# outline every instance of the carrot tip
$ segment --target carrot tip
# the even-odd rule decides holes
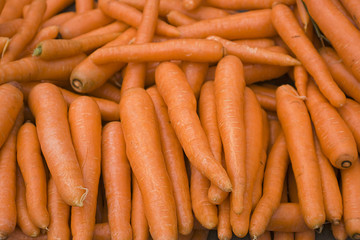
[[[360,233],[356,233],[352,235],[352,238],[355,239],[360,239]]]
[[[34,50],[32,56],[40,56],[42,52],[42,46],[40,43]]]
[[[332,222],[333,225],[339,225],[340,224],[340,220],[338,219],[334,219]]]
[[[322,233],[324,226],[322,225],[319,227],[316,226],[314,229],[316,232],[320,234],[321,233]]]
[[[306,96],[297,96],[298,98],[304,101],[307,99]]]
[[[74,79],[71,81],[71,85],[76,89],[80,90],[84,87],[83,86],[82,82],[78,79]]]
[[[341,167],[346,168],[348,168],[352,166],[352,162],[347,160],[345,162],[344,160],[341,164]]]
[[[74,206],[81,207],[83,206],[84,199],[85,200],[87,195],[89,191],[88,188],[86,188],[81,186],[77,187],[86,191],[85,192],[81,197],[79,202],[74,204],[76,205]]]

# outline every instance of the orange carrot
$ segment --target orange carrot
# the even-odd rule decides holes
[[[303,2],[301,1],[303,0],[296,0],[296,4],[297,10],[299,14],[299,16],[304,27],[304,31],[308,30],[307,29],[308,24],[309,26],[310,18],[308,12],[307,12]]]
[[[31,2],[30,0],[19,0],[21,1],[15,0],[6,0],[1,12],[0,17],[0,23],[4,23],[4,22],[18,18],[20,18],[22,15],[22,11],[23,7]]]
[[[101,98],[113,101],[117,103],[121,102],[120,101],[120,89],[119,89],[115,86],[114,85],[109,83],[106,83],[101,86],[93,91],[90,92],[89,95],[99,98]]]
[[[54,16],[62,10],[66,8],[66,7],[70,5],[75,1],[73,0],[64,0],[60,1],[56,0],[46,0],[46,10],[43,17],[43,20],[47,20],[50,18]]]
[[[307,94],[307,89],[308,75],[306,69],[301,65],[299,66],[295,66],[293,70],[294,81],[295,83],[296,89],[300,95],[301,96],[306,96]],[[336,81],[335,78],[334,80]]]
[[[256,1],[247,0],[241,1],[232,0],[228,1],[220,0],[206,0],[206,2],[212,6],[228,9],[239,10],[260,9],[267,8],[271,8],[272,4],[275,2],[281,2],[285,4],[290,5],[295,3],[295,0],[284,0],[276,1],[272,0]]]
[[[275,44],[274,40],[270,38],[258,38],[254,39],[250,39],[232,40],[237,44],[250,46],[248,47],[264,47],[262,48],[271,47],[275,45]]]
[[[196,22],[196,20],[178,11],[175,10],[171,10],[166,16],[167,19],[169,23],[175,26],[180,26],[190,24]]]
[[[231,182],[226,172],[219,162],[216,161],[212,153],[205,133],[202,127],[199,119],[196,113],[196,100],[190,86],[187,82],[185,75],[175,63],[165,62],[159,65],[156,70],[156,84],[160,93],[168,107],[169,116],[172,125],[181,144],[191,163],[205,176],[212,182],[223,190],[229,192],[231,191]]]
[[[55,26],[60,27],[62,24],[75,16],[75,12],[65,12],[58,14],[50,18],[42,23],[41,28],[43,28],[51,26]],[[45,10],[44,18],[47,12]]]
[[[355,23],[358,28],[360,27],[360,21],[359,23],[360,13],[360,7],[358,3],[356,1],[352,0],[341,0],[338,2],[342,2],[339,4],[344,7],[343,12],[345,9],[345,13],[347,9],[348,15],[350,15],[351,16]]]
[[[22,25],[24,21],[23,18],[17,18],[13,20],[12,20],[2,23],[0,23],[0,36],[4,37],[8,37],[10,38],[14,36],[18,31],[19,29]]]
[[[181,67],[184,72],[189,83],[194,93],[197,100],[199,97],[201,87],[205,79],[206,74],[207,74],[209,64],[205,63],[187,62],[181,62]]]
[[[272,239],[277,240],[294,240],[294,233],[284,232],[274,232],[274,238]]]
[[[217,227],[218,238],[221,240],[228,240],[232,238],[232,231],[230,221],[230,206],[229,197],[227,197],[219,206],[218,226]]]
[[[84,185],[80,167],[76,155],[71,138],[67,114],[67,107],[60,90],[54,85],[47,83],[41,83],[33,88],[29,96],[28,103],[32,112],[35,116],[38,136],[42,151],[55,183],[62,198],[68,204],[74,206],[83,206],[83,202],[88,192]],[[63,144],[56,144],[60,141]]]
[[[92,10],[94,7],[94,1],[92,0],[75,0],[75,10],[77,14],[81,14],[81,13]]]
[[[29,214],[26,202],[26,196],[25,192],[26,192],[24,180],[19,169],[17,167],[16,176],[16,205],[17,219],[17,223],[22,231],[23,232],[28,236],[32,237],[36,237],[40,234],[40,230],[32,221]]]
[[[93,236],[93,240],[106,240],[111,239],[111,233],[109,223],[105,222],[106,223],[99,223],[95,224],[94,232]]]
[[[333,235],[336,240],[346,240],[348,236],[346,232],[345,227],[343,220],[338,224],[331,224],[331,228],[332,232]]]
[[[244,94],[245,82],[243,76],[242,62],[237,57],[231,56],[226,56],[217,64],[215,79],[215,95],[216,105],[218,124],[222,141],[223,143],[227,170],[233,186],[233,189],[230,198],[231,210],[239,215],[244,207],[244,196],[246,185],[246,175],[245,166],[246,150],[244,112]]]
[[[168,109],[164,101],[157,90],[155,86],[147,89],[146,91],[150,96],[154,105],[157,118],[159,123],[159,127],[162,149],[168,173],[171,181],[175,199],[179,234],[188,235],[193,228],[193,216],[192,212],[190,194],[188,177],[187,176],[183,153],[182,148],[171,125],[168,113]]]
[[[168,176],[162,152],[155,110],[150,97],[143,88],[132,88],[124,91],[120,103],[120,112],[127,154],[132,169],[138,182],[144,201],[145,214],[148,221],[151,235],[156,239],[177,239],[177,231],[176,208],[169,176]],[[138,126],[142,126],[142,131],[138,131]],[[140,150],[138,146],[143,146]]]
[[[79,39],[84,38],[89,36],[106,34],[111,33],[116,33],[123,32],[130,27],[126,24],[122,22],[116,21],[113,22],[105,26],[101,27],[80,35],[73,38],[71,39]]]
[[[189,10],[193,10],[197,8],[201,5],[202,1],[203,0],[182,0],[182,4],[185,9]]]
[[[278,78],[282,76],[287,73],[290,69],[289,67],[277,66],[272,65],[256,64],[245,64],[244,67],[244,77],[247,85],[249,85],[257,82],[261,82],[269,80]]]
[[[285,137],[289,154],[293,168],[298,189],[299,198],[302,214],[307,225],[312,229],[319,228],[325,221],[325,216],[319,169],[316,157],[310,118],[306,108],[305,104],[294,88],[289,85],[283,85],[278,87],[276,92],[277,112]]]
[[[70,229],[69,224],[70,208],[62,199],[57,189],[54,181],[52,177],[51,177],[48,183],[48,208],[50,216],[50,223],[48,233],[48,240],[63,239],[70,239]]]
[[[26,235],[17,227],[16,227],[14,231],[6,238],[9,240],[47,240],[48,238],[47,234],[40,234],[39,236],[35,237],[30,237]]]
[[[78,14],[61,25],[59,30],[62,37],[66,39],[73,38],[82,34],[86,33],[90,31],[106,25],[112,22],[114,20],[113,19],[105,15],[99,8]]]
[[[21,91],[17,88],[10,84],[4,84],[0,86],[0,116],[4,116],[0,122],[0,148],[2,147],[10,133],[15,123],[17,117],[23,105],[23,95]]]
[[[357,160],[358,156],[356,143],[351,131],[334,107],[329,104],[319,91],[315,84],[312,81],[308,83],[306,104],[311,116],[313,124],[320,143],[321,148],[324,154],[329,160],[334,167],[341,168],[346,168],[351,167],[352,163]]]
[[[320,90],[333,106],[340,107],[345,101],[345,96],[343,93],[334,81],[325,63],[303,31],[300,27],[295,17],[290,8],[282,4],[278,4],[272,7],[272,21],[276,29],[281,37],[298,58],[309,73],[309,74],[313,76],[315,81],[318,85]]]
[[[298,190],[295,178],[294,172],[291,165],[290,164],[288,171],[287,181],[288,189],[289,201],[293,203],[299,203]]]
[[[32,222],[39,228],[46,229],[49,224],[49,214],[47,208],[47,191],[45,170],[41,153],[40,145],[34,124],[27,122],[19,130],[17,136],[17,161],[26,185],[26,203],[28,212]]]
[[[192,240],[206,240],[208,239],[209,231],[210,230],[195,230],[193,236],[192,235]]]
[[[276,104],[275,93],[276,89],[274,88],[270,88],[265,86],[253,84],[252,83],[249,87],[253,90],[256,95],[257,99],[259,102],[262,108],[272,111],[276,111]]]
[[[311,229],[303,232],[296,232],[295,235],[295,240],[315,240],[315,231]]]
[[[270,130],[269,146],[270,150],[273,145],[274,144],[276,139],[280,133],[281,131],[281,126],[279,121],[276,117],[276,119],[269,119],[269,132]]]
[[[125,147],[125,143],[120,122],[110,122],[104,126],[102,136],[102,175],[103,177],[106,195],[106,199],[109,210],[108,215],[112,239],[118,238],[123,239],[131,239],[132,235],[132,232],[130,224],[131,208],[131,175],[130,166],[126,154]]]
[[[23,111],[21,110],[18,114],[16,121],[6,141],[0,150],[0,179],[7,179],[0,182],[0,213],[1,211],[0,220],[0,239],[5,239],[10,233],[14,231],[16,224],[17,213],[16,210],[16,135],[18,130],[23,122]]]

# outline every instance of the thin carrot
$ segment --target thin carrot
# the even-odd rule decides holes
[[[245,82],[243,76],[242,62],[237,57],[231,56],[226,56],[217,64],[215,79],[215,95],[217,115],[219,129],[224,149],[227,170],[233,186],[232,192],[230,196],[231,200],[230,201],[232,211],[240,215],[244,207],[244,196],[246,185],[246,172],[245,168],[246,148],[244,113],[244,96]]]
[[[296,89],[300,95],[301,96],[306,96],[307,94],[307,90],[308,74],[305,68],[301,65],[299,66],[295,66],[293,70],[294,81],[295,83]],[[334,80],[336,81],[335,78]]]
[[[85,33],[71,39],[78,39],[94,35],[99,35],[111,33],[118,33],[123,32],[130,27],[126,24],[122,22],[118,21],[115,21],[107,25],[93,30],[89,32]]]
[[[41,83],[33,88],[29,96],[28,103],[32,112],[35,116],[38,136],[42,151],[50,171],[58,188],[59,193],[66,203],[73,206],[83,206],[83,202],[86,197],[88,190],[85,188],[79,164],[76,155],[71,138],[67,114],[67,107],[60,90],[54,85],[47,83]],[[60,141],[63,144],[56,144]]]
[[[325,63],[311,42],[306,36],[304,32],[300,27],[295,17],[290,8],[282,4],[278,4],[272,7],[272,21],[277,31],[281,37],[298,58],[309,73],[309,74],[313,76],[315,81],[318,85],[320,90],[333,106],[339,107],[344,103],[346,98],[344,94],[336,84],[333,79]]]
[[[1,211],[0,220],[0,239],[5,239],[10,233],[14,231],[16,224],[17,213],[16,210],[16,135],[18,130],[23,122],[23,111],[20,111],[17,116],[16,121],[6,141],[0,150],[0,178],[5,180],[0,182],[0,213]]]
[[[261,82],[269,80],[278,78],[282,76],[287,73],[290,69],[289,67],[277,66],[272,65],[256,64],[245,64],[244,67],[244,77],[247,85],[249,85],[257,82]]]
[[[77,14],[81,14],[81,13],[92,10],[94,7],[94,1],[92,0],[75,0],[75,10]]]
[[[219,206],[218,208],[219,210],[218,222],[217,231],[217,235],[220,240],[228,240],[232,238],[232,231],[230,221],[230,201],[228,196]]]
[[[276,89],[274,88],[270,88],[262,85],[252,84],[249,87],[253,90],[256,95],[257,99],[262,107],[263,108],[267,110],[274,111],[276,111],[276,104],[275,93]]]
[[[167,19],[169,23],[175,26],[180,26],[190,24],[196,22],[196,20],[178,11],[175,10],[171,10],[166,16]]]
[[[342,5],[344,9],[345,8],[342,12],[345,10],[346,13],[346,11],[348,12],[348,16],[352,17],[353,20],[358,28],[360,27],[360,7],[357,1],[351,0],[339,0],[341,7]],[[339,7],[338,8],[340,11]]]
[[[343,220],[338,224],[331,224],[331,228],[332,232],[333,235],[336,240],[346,240],[348,236],[346,232],[345,227]]]
[[[2,53],[5,49],[10,40],[8,37],[0,37],[0,50]]]
[[[334,167],[341,168],[346,168],[350,167],[354,161],[357,161],[358,155],[356,143],[351,131],[334,107],[328,102],[320,92],[314,83],[310,81],[307,88],[307,95],[306,104],[310,114],[317,135],[324,154],[329,160]]]
[[[57,189],[54,181],[52,177],[48,180],[48,208],[50,216],[50,222],[49,229],[47,234],[49,240],[62,239],[70,239],[70,228],[69,224],[70,208],[62,199]]]
[[[181,67],[185,74],[190,86],[194,92],[196,99],[200,98],[199,97],[201,87],[205,79],[205,77],[207,73],[209,65],[208,63],[187,62],[181,62]]]
[[[56,0],[46,0],[46,10],[43,17],[43,21],[47,20],[56,15],[62,10],[66,8],[66,7],[70,5],[75,1],[73,0],[64,0],[60,1]]]
[[[289,201],[293,203],[299,203],[298,190],[295,177],[294,172],[291,165],[290,164],[288,171],[287,181],[288,189]]]
[[[127,154],[129,159],[130,164],[138,182],[144,200],[145,214],[148,221],[151,235],[156,239],[177,239],[177,225],[175,201],[173,195],[172,187],[167,172],[161,148],[160,137],[158,130],[156,115],[151,99],[144,89],[138,88],[132,88],[124,91],[120,103],[120,112]],[[138,126],[142,126],[142,131],[138,131]],[[138,146],[143,146],[140,150]]]
[[[258,237],[258,240],[271,240],[272,239],[271,232],[270,231],[266,231],[264,234]]]
[[[186,235],[179,234],[178,239],[179,240],[191,240],[193,236],[195,230],[192,230],[192,232],[190,234]]]
[[[182,0],[182,4],[185,9],[189,10],[193,10],[197,8],[202,4],[202,0]]]
[[[281,126],[279,121],[276,117],[276,119],[269,119],[269,129],[270,133],[269,144],[269,148],[271,148],[275,142],[276,138],[277,138],[281,131]]]
[[[299,198],[302,214],[307,225],[312,229],[319,228],[325,221],[325,213],[324,209],[319,168],[316,157],[310,118],[306,108],[305,104],[294,88],[289,85],[283,85],[278,87],[276,92],[277,112],[285,137],[289,154],[293,168],[298,189]]]
[[[255,39],[248,39],[234,40],[232,41],[238,44],[245,45],[246,45],[250,47],[264,47],[262,48],[271,47],[275,45],[275,44],[274,40],[270,38],[257,38]]]
[[[295,235],[295,240],[315,240],[315,231],[311,229],[303,232],[296,232]]]
[[[0,23],[0,36],[4,37],[8,37],[10,38],[14,36],[18,31],[19,29],[22,25],[24,21],[23,18],[18,18],[2,23]]]
[[[41,153],[40,145],[37,134],[35,125],[27,121],[19,130],[17,136],[17,161],[26,185],[26,203],[28,212],[32,222],[38,227],[44,229],[48,227],[50,219],[49,218],[49,214],[47,208],[47,191],[45,170]]]
[[[55,26],[60,27],[62,24],[75,16],[75,12],[71,12],[71,11],[69,12],[64,12],[56,15],[52,17],[45,21],[41,24],[41,28],[43,28],[51,26]],[[45,10],[44,18],[47,12]]]
[[[4,116],[0,122],[0,148],[2,147],[10,133],[12,128],[14,125],[17,117],[23,105],[23,95],[21,91],[17,88],[10,84],[4,84],[0,86],[0,116]]]
[[[102,49],[100,48],[76,66],[73,70],[71,74],[70,79],[71,84],[76,91],[81,92],[89,92],[94,90],[103,84],[113,75],[125,66],[125,63],[120,62],[118,63],[112,63],[100,65],[95,64],[90,57],[91,56]],[[105,45],[104,47],[108,47],[127,44],[135,37],[136,31],[134,28],[129,28],[117,38],[111,42]]]
[[[254,38],[273,37],[276,33],[274,28],[271,22],[271,10],[267,9],[257,10],[240,13],[235,14],[219,18],[212,19],[206,20],[198,21],[194,23],[178,27],[178,29],[181,33],[181,36],[185,38],[205,38],[212,35],[215,35],[229,40],[245,38]]]
[[[114,85],[109,83],[106,83],[101,86],[93,91],[90,92],[89,95],[99,98],[101,98],[113,101],[117,103],[121,102],[120,101],[120,89],[119,89],[115,86]]]
[[[101,10],[102,9],[97,8],[89,11],[78,14],[61,25],[59,30],[62,37],[66,39],[73,38],[90,31],[106,25],[112,22],[114,20],[113,19],[105,15]]]
[[[31,2],[30,0],[19,0],[21,1],[15,0],[6,0],[1,12],[0,17],[0,23],[3,23],[7,21],[22,17],[22,11],[23,7]]]
[[[304,31],[308,30],[307,29],[307,25],[308,26],[310,22],[310,18],[308,12],[307,12],[303,2],[300,0],[296,0],[296,4],[297,8],[301,21],[304,26]]]
[[[294,240],[294,233],[284,232],[274,232],[274,238],[272,239],[277,240]]]
[[[182,148],[174,130],[171,125],[168,113],[168,109],[164,101],[154,85],[146,90],[150,96],[154,105],[158,121],[162,148],[167,169],[172,185],[175,200],[178,223],[178,229],[180,234],[187,235],[190,233],[193,228],[193,217],[191,203],[188,177],[186,171],[185,163]]]
[[[192,240],[206,240],[208,239],[209,231],[210,230],[195,230],[193,236],[192,235]]]
[[[359,94],[360,88],[360,82],[350,71],[344,64],[341,58],[337,54],[334,49],[328,47],[324,47],[320,49],[319,48],[319,52],[322,57],[327,65],[331,74],[332,74],[333,78],[342,90],[348,95],[353,98],[360,103],[360,98]]]
[[[206,2],[212,6],[213,6],[226,9],[241,10],[261,9],[266,8],[271,8],[272,4],[275,2],[280,2],[289,5],[295,4],[295,0],[284,0],[276,1],[272,0],[258,1],[245,0],[241,1],[232,0],[228,1],[220,0],[206,0]]]
[[[36,237],[40,234],[40,230],[32,221],[28,211],[26,200],[26,196],[25,192],[26,192],[24,180],[21,173],[19,169],[17,167],[16,172],[16,205],[17,219],[17,223],[22,231],[28,236],[32,237]]]
[[[9,235],[7,239],[10,240],[46,240],[48,239],[47,234],[40,234],[39,236],[35,237],[30,237],[26,235],[22,232],[22,230],[17,227],[16,227],[14,231]]]

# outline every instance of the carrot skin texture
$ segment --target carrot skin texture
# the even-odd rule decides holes
[[[94,232],[93,236],[93,240],[106,240],[111,239],[111,235],[109,223],[105,222],[106,223],[99,223],[95,224]]]
[[[62,1],[52,0],[47,0],[46,2],[46,6],[47,6],[43,17],[43,21],[47,20],[58,13],[59,12],[74,2],[74,0],[66,0]]]
[[[201,124],[196,112],[196,100],[190,86],[187,82],[184,74],[176,64],[168,62],[164,62],[159,65],[156,70],[156,77],[155,77],[158,90],[168,107],[169,117],[176,134],[189,160],[199,171],[220,188],[225,191],[230,192],[232,187],[230,180],[225,170],[220,163],[216,161],[212,153],[205,133],[201,126]],[[170,78],[172,81],[168,82]]]
[[[232,231],[230,221],[230,206],[229,197],[228,197],[219,205],[218,210],[219,208],[218,224],[217,228],[218,238],[221,240],[231,239],[232,237]]]
[[[345,103],[342,107],[337,109],[342,118],[346,123],[350,129],[355,139],[357,146],[358,151],[360,151],[360,125],[358,120],[360,116],[360,106],[359,102],[357,102],[351,99],[347,98]]]
[[[331,228],[333,235],[334,236],[336,240],[346,240],[348,236],[345,230],[345,226],[343,220],[341,220],[340,223],[335,225],[336,224],[331,224]]]
[[[132,88],[124,91],[120,104],[120,111],[125,142],[126,144],[126,151],[130,164],[138,182],[144,200],[145,214],[148,221],[151,234],[155,239],[177,239],[177,225],[175,201],[173,195],[172,187],[167,172],[161,148],[160,138],[155,110],[150,97],[143,88]],[[143,131],[138,131],[138,126],[143,126]],[[144,168],[145,161],[149,164]],[[149,139],[153,144],[149,146]],[[142,150],[137,146],[143,146]]]
[[[205,77],[207,73],[209,64],[207,63],[186,62],[182,62],[181,67],[183,70],[191,87],[194,92],[196,99],[200,98],[199,97],[201,86],[202,86],[205,79]]]
[[[128,239],[132,239],[132,232],[130,224],[131,208],[131,172],[129,163],[126,155],[125,142],[123,135],[121,124],[120,122],[110,122],[104,126],[102,133],[102,171],[108,208],[109,209],[108,214],[109,224],[112,238]]]
[[[132,174],[132,192],[131,213],[131,218],[132,236],[134,240],[147,240],[149,237],[149,229],[148,222],[145,215],[144,204],[141,192],[138,185],[136,178],[134,174]]]
[[[70,132],[67,116],[67,107],[64,99],[59,89],[54,85],[47,83],[43,83],[36,86],[31,90],[28,101],[31,110],[35,117],[36,121],[37,131],[41,148],[50,171],[54,179],[55,184],[58,186],[58,190],[64,201],[68,204],[74,206],[82,206],[88,190],[85,188],[81,171],[72,142]],[[63,144],[58,145],[59,141]],[[55,126],[53,121],[56,121]]]
[[[206,0],[206,4],[207,3],[211,6],[227,9],[238,10],[247,10],[256,9],[271,8],[272,4],[275,2],[281,2],[285,4],[290,5],[295,4],[295,0],[284,0],[276,1],[272,0],[258,1],[244,0],[246,1],[228,0],[230,1],[212,0]]]

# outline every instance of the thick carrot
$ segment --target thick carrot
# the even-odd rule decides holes
[[[341,0],[331,0],[331,1],[335,6],[352,24],[358,28],[359,28],[358,20],[356,18],[356,13],[353,11],[357,11],[358,7],[359,6],[351,6],[354,9],[349,9],[348,11],[348,7],[351,7],[346,5],[346,0],[345,1]],[[346,7],[345,9],[345,5]]]
[[[274,232],[274,238],[272,239],[277,240],[294,240],[294,233],[284,232]]]
[[[283,85],[278,87],[276,92],[277,112],[285,137],[289,154],[293,168],[298,189],[299,198],[302,214],[307,225],[310,229],[319,228],[325,221],[325,216],[319,168],[316,157],[310,118],[306,108],[305,104],[294,88],[289,85]]]
[[[282,76],[287,73],[290,69],[289,67],[277,66],[272,65],[256,64],[245,64],[244,67],[244,77],[247,85],[249,85],[257,82],[261,82],[269,80],[278,78]]]
[[[61,0],[63,1],[55,0],[46,0],[46,10],[43,16],[43,21],[47,20],[56,15],[62,10],[66,8],[66,7],[70,5],[75,1],[73,0]]]
[[[183,61],[181,64],[181,67],[185,74],[190,86],[194,92],[196,99],[200,98],[199,97],[201,87],[205,79],[208,70],[209,64],[207,63],[187,62]]]
[[[15,0],[7,0],[4,5],[1,11],[0,18],[0,23],[3,23],[8,21],[11,20],[22,17],[22,11],[23,7],[31,2],[30,0],[19,0],[21,1]]]
[[[332,232],[333,235],[336,240],[346,240],[348,236],[346,232],[345,227],[343,220],[338,224],[331,224],[331,228]]]
[[[338,107],[345,103],[345,95],[335,83],[325,63],[311,42],[306,36],[304,32],[299,25],[291,9],[283,4],[278,4],[272,7],[272,21],[279,35],[294,53],[309,73],[309,74],[313,76],[321,91],[331,104]]]
[[[230,199],[228,196],[219,206],[218,208],[219,212],[218,218],[217,235],[220,240],[228,240],[232,238],[232,231],[230,221]]]
[[[245,132],[244,111],[244,95],[245,83],[243,75],[243,70],[241,61],[237,57],[231,56],[226,56],[217,65],[214,84],[215,86],[215,95],[218,124],[224,149],[227,170],[233,186],[232,192],[230,196],[231,200],[230,202],[232,211],[238,214],[242,212],[244,205],[244,196],[246,185],[246,172],[245,168],[246,148]]]
[[[89,95],[99,98],[101,98],[113,101],[117,103],[121,102],[120,101],[120,89],[110,83],[106,83],[101,86],[93,91],[90,92]]]
[[[144,204],[143,198],[139,188],[138,183],[134,174],[132,174],[132,193],[131,214],[131,218],[132,236],[134,240],[148,240],[149,238],[149,229],[148,222],[145,215]]]
[[[24,234],[31,237],[37,237],[40,233],[40,229],[33,223],[28,211],[26,200],[26,194],[25,183],[21,173],[19,169],[17,167],[16,176],[16,205],[17,219],[17,223]]]
[[[132,169],[138,181],[140,190],[144,200],[145,214],[148,221],[151,235],[156,239],[177,239],[177,225],[175,201],[173,195],[172,187],[167,172],[162,152],[155,110],[150,97],[143,88],[132,88],[124,91],[120,103],[120,112],[127,154]],[[138,131],[139,126],[142,126],[142,131]],[[138,148],[142,145],[142,149]]]
[[[106,25],[112,22],[114,20],[113,19],[105,15],[101,10],[102,9],[97,8],[89,11],[78,14],[61,25],[59,30],[62,37],[66,39],[73,38],[90,31]]]
[[[119,21],[115,21],[111,23],[102,27],[101,27],[80,35],[73,38],[71,39],[80,39],[86,37],[95,35],[99,35],[111,33],[118,33],[123,32],[130,27],[126,24],[122,22]]]
[[[157,118],[159,123],[159,127],[162,149],[168,173],[171,181],[175,199],[179,234],[188,235],[193,228],[193,218],[190,195],[189,185],[182,148],[174,130],[171,125],[168,113],[168,109],[164,101],[155,86],[147,89],[146,91],[150,96],[154,105]]]
[[[92,54],[89,58],[97,64],[105,64],[115,62],[133,62],[158,61],[179,60],[197,62],[215,62],[219,60],[223,57],[224,51],[222,45],[216,41],[200,39],[176,39],[163,42],[153,43],[148,43],[133,45],[127,45],[100,49]]]
[[[233,55],[239,57],[241,61],[248,63],[259,64],[266,64],[284,66],[292,66],[302,64],[298,60],[286,54],[281,53],[272,51],[265,48],[252,47],[245,45],[238,44],[234,42],[215,36],[210,36],[206,39],[214,40],[220,42],[224,47],[227,55]]]
[[[0,220],[0,239],[5,239],[15,229],[16,223],[17,214],[16,209],[16,137],[18,129],[20,128],[23,122],[23,112],[22,110],[18,113],[16,121],[6,141],[0,150],[0,178],[6,180],[0,181],[0,213],[1,211]]]
[[[94,1],[92,0],[75,0],[75,10],[77,14],[81,14],[82,13],[93,9],[94,7]]]
[[[108,215],[112,239],[131,239],[132,235],[132,232],[130,224],[131,208],[131,175],[130,166],[126,154],[125,143],[120,122],[110,122],[104,126],[102,134],[102,175],[103,177],[106,195],[106,199],[109,210]]]
[[[50,216],[50,223],[47,234],[49,240],[62,239],[70,239],[70,228],[69,224],[70,208],[62,199],[57,189],[54,181],[52,177],[48,180],[48,208]]]
[[[126,65],[123,63],[111,63],[107,64],[99,65],[94,64],[92,60],[88,57],[76,66],[73,70],[70,77],[70,81],[74,89],[79,92],[89,92],[96,89],[103,84],[113,75]],[[103,47],[107,47],[128,44],[135,37],[136,31],[134,28],[129,28],[117,38]],[[93,54],[102,49],[96,50]]]
[[[314,2],[307,0],[303,0],[308,10],[310,15],[318,25],[320,29],[331,43],[339,55],[343,60],[345,64],[351,71],[357,79],[360,79],[360,63],[356,60],[359,59],[360,47],[357,43],[360,41],[360,32],[336,7],[330,0],[322,0]],[[332,29],[340,29],[335,33]],[[323,6],[320,9],[319,6]]]
[[[47,208],[47,191],[45,170],[41,153],[40,145],[37,134],[35,125],[27,121],[19,130],[17,136],[17,161],[26,185],[26,204],[29,215],[33,223],[38,227],[44,229],[48,227],[50,219],[49,218],[49,214]]]
[[[337,109],[342,118],[350,129],[354,137],[357,144],[357,148],[359,152],[360,150],[360,125],[358,120],[360,115],[360,104],[357,102],[353,100],[349,99],[347,99],[345,105],[340,108]]]
[[[10,38],[14,36],[18,31],[18,30],[22,25],[24,21],[23,18],[17,18],[13,20],[12,20],[2,23],[0,23],[0,36],[4,37],[8,37]]]
[[[18,115],[23,105],[23,95],[21,91],[13,85],[9,84],[0,85],[0,116],[4,116],[0,122],[0,148],[2,147],[10,133]]]
[[[352,167],[347,169],[341,169],[341,180],[343,203],[344,209],[344,213],[343,217],[345,226],[346,233],[352,238],[356,239],[360,239],[360,211],[358,207],[359,205],[358,198],[359,200],[359,192],[355,190],[359,189],[360,177],[360,163],[359,159],[354,162]]]
[[[341,168],[346,168],[351,167],[352,163],[357,160],[358,155],[356,143],[351,131],[334,107],[328,102],[320,92],[315,84],[311,81],[309,81],[307,89],[307,95],[306,104],[310,114],[317,135],[324,154],[329,160],[334,167]]]
[[[57,186],[59,193],[64,201],[68,204],[74,206],[83,206],[83,202],[89,190],[84,187],[82,175],[71,138],[67,114],[67,107],[60,90],[54,85],[47,83],[42,83],[37,85],[31,90],[28,101],[31,110],[35,117],[36,121],[37,131],[41,148],[50,171]],[[58,144],[59,141],[63,144]]]
[[[360,82],[350,71],[344,64],[342,60],[332,48],[328,47],[324,47],[319,50],[320,54],[326,63],[333,78],[342,90],[349,96],[353,98],[360,103],[360,98],[359,94],[360,88]]]
[[[226,9],[239,10],[261,9],[266,8],[271,8],[272,4],[275,2],[280,2],[289,5],[295,4],[295,0],[279,0],[281,1],[269,0],[256,1],[246,0],[241,1],[235,0],[230,0],[226,1],[222,0],[206,0],[206,1],[209,5],[217,7]]]
[[[295,240],[315,240],[315,231],[311,229],[303,232],[296,232],[295,235]]]
[[[55,26],[60,27],[62,24],[75,16],[75,12],[71,12],[72,11],[68,12],[64,12],[56,15],[50,18],[42,23],[41,28],[43,28],[51,26]],[[46,10],[44,16],[44,18],[46,14]],[[47,7],[46,9],[48,9]]]
[[[267,226],[273,214],[279,206],[282,194],[284,180],[286,175],[289,162],[289,158],[284,134],[281,132],[276,139],[275,143],[272,147],[268,157],[266,168],[264,176],[263,196],[258,203],[253,213],[251,218],[250,227],[249,231],[251,236],[255,237],[259,236],[264,233]]]
[[[167,19],[169,23],[175,26],[180,26],[190,24],[196,22],[196,20],[178,11],[175,10],[171,10],[166,16]]]
[[[343,6],[347,11],[350,16],[351,16],[355,23],[358,28],[360,27],[360,7],[357,1],[351,0],[342,0],[338,1],[341,2]]]
[[[196,113],[196,100],[190,86],[187,82],[185,75],[175,63],[165,62],[159,65],[156,70],[156,85],[165,102],[168,107],[169,116],[172,125],[181,144],[191,163],[205,176],[212,182],[225,191],[230,192],[232,187],[228,176],[226,172],[219,162],[216,161],[212,153],[205,133],[202,127],[199,119]]]
[[[230,40],[246,38],[256,38],[273,37],[276,33],[274,28],[271,22],[271,10],[267,9],[257,10],[240,13],[235,14],[219,18],[198,21],[194,23],[178,27],[182,37],[187,38],[205,38],[209,36],[214,35]]]
[[[113,18],[123,22],[133,27],[137,28],[140,26],[142,19],[142,15],[140,11],[133,7],[115,0],[104,0],[100,2],[99,6],[104,13]],[[172,26],[161,20],[156,20],[155,30],[157,34],[166,36],[171,37],[178,37],[180,34],[176,27]]]
[[[238,44],[245,45],[246,45],[250,47],[264,47],[262,48],[271,47],[275,45],[275,44],[274,40],[270,38],[257,38],[255,39],[246,39],[236,40],[232,41]]]

